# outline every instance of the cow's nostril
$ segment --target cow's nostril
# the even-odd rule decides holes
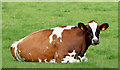
[[[97,40],[97,43],[99,43],[99,40]]]
[[[96,44],[99,44],[99,40],[94,40],[92,41]]]

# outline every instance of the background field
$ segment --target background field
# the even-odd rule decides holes
[[[93,2],[89,3],[71,2],[72,3],[64,2],[65,3],[59,2],[55,3],[57,2],[52,3],[52,2],[47,3],[42,2],[36,3],[26,3],[28,2],[20,3],[10,3],[5,2],[7,3],[2,3],[2,46],[2,67],[5,68],[117,68],[118,66],[118,3],[91,3]],[[14,59],[11,54],[10,47],[13,42],[18,40],[28,35],[33,32],[37,31],[41,29],[47,29],[52,28],[57,26],[68,25],[72,25],[77,26],[78,21],[79,22],[82,22],[86,24],[91,20],[95,19],[99,24],[101,24],[107,22],[110,26],[108,30],[101,32],[100,37],[100,44],[96,46],[90,46],[88,50],[87,49],[87,54],[88,62],[86,63],[61,64],[61,63],[56,64],[52,63],[47,63],[19,62]]]

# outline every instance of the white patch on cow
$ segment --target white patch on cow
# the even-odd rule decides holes
[[[97,26],[97,23],[93,21],[92,23],[89,23],[89,25],[91,28],[93,33],[92,44],[95,43],[93,41],[94,39],[98,40],[98,39],[95,34]]]
[[[56,59],[52,59],[51,61],[50,59],[50,63],[56,63],[55,60]]]
[[[16,49],[14,51],[16,59],[19,61],[24,61],[25,59],[20,57],[20,56],[17,50],[17,45],[25,39],[26,37],[23,38],[18,41],[15,41],[11,46],[11,47]],[[19,51],[20,53],[20,50]]]
[[[61,38],[60,41],[61,42],[62,42]]]
[[[63,62],[62,60],[61,63],[65,63],[70,62],[68,63],[73,63],[77,62],[77,63],[81,61],[77,59],[74,59],[76,58],[69,56],[65,56],[67,57],[63,58]]]
[[[34,61],[32,58],[32,63]]]
[[[58,53],[56,51],[56,57],[58,57]]]
[[[38,61],[41,62],[42,60],[38,58]]]
[[[47,59],[44,59],[45,63],[47,63]]]
[[[88,62],[88,59],[86,57],[86,52],[83,57],[77,56],[80,58],[81,62],[85,61],[83,62]]]
[[[21,52],[19,49],[19,54]]]
[[[56,35],[58,39],[59,37],[62,38],[62,33],[64,30],[65,29],[69,30],[70,29],[73,27],[76,27],[74,26],[69,26],[62,28],[60,27],[52,28],[53,30],[52,34],[49,36],[50,42],[51,44],[53,40],[53,35]],[[62,42],[62,40],[59,41]]]
[[[88,59],[84,56],[82,57],[78,56],[80,58],[81,62],[85,61],[83,62],[88,62]]]
[[[76,59],[74,58],[76,54],[75,50],[74,49],[72,53],[67,53],[71,56],[66,56],[66,57],[62,59],[64,60],[60,62],[63,63],[67,63],[67,62],[71,63],[75,63],[76,62],[77,63],[81,61],[78,59]]]
[[[48,46],[46,46],[46,49],[42,52],[46,52],[48,48]]]
[[[74,49],[72,53],[67,53],[72,57],[73,55],[73,58],[76,54],[75,50]]]
[[[48,45],[46,48],[48,49]]]
[[[31,55],[31,53],[28,54]]]

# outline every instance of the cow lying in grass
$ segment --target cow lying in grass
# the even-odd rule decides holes
[[[85,57],[85,53],[90,45],[95,45],[99,44],[99,37],[100,31],[102,31],[106,30],[109,26],[107,23],[101,24],[103,25],[98,25],[96,21],[93,20],[89,22],[87,23],[89,24],[85,25],[82,23],[78,23],[78,27],[76,26],[60,26],[55,28],[43,30],[39,30],[41,31],[31,33],[30,35],[18,41],[14,42],[11,46],[11,52],[14,58],[19,61],[39,62],[43,62],[60,63],[69,63],[78,62],[87,61],[89,60]]]

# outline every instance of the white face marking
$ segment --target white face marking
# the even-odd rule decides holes
[[[81,61],[79,60],[74,58],[76,54],[76,53],[74,49],[72,53],[67,53],[71,56],[65,56],[67,57],[63,58],[63,62],[62,60],[61,63],[68,63],[66,62],[72,63],[77,62],[77,63]]]
[[[60,27],[52,28],[53,30],[52,34],[49,36],[50,42],[50,44],[53,40],[53,38],[52,38],[54,34],[57,35],[57,38],[60,38],[58,37],[62,38],[62,33],[64,30],[65,29],[69,30],[70,29],[73,27],[76,27],[74,26],[69,26],[62,28]],[[62,42],[62,40],[59,41]]]
[[[56,59],[52,59],[51,61],[50,59],[50,63],[56,63],[55,60]]]
[[[41,62],[41,59],[38,58],[38,61]]]
[[[97,23],[93,21],[92,23],[89,23],[90,28],[91,28],[93,33],[92,44],[95,43],[93,41],[94,39],[98,40],[98,39],[95,34],[97,26]]]

